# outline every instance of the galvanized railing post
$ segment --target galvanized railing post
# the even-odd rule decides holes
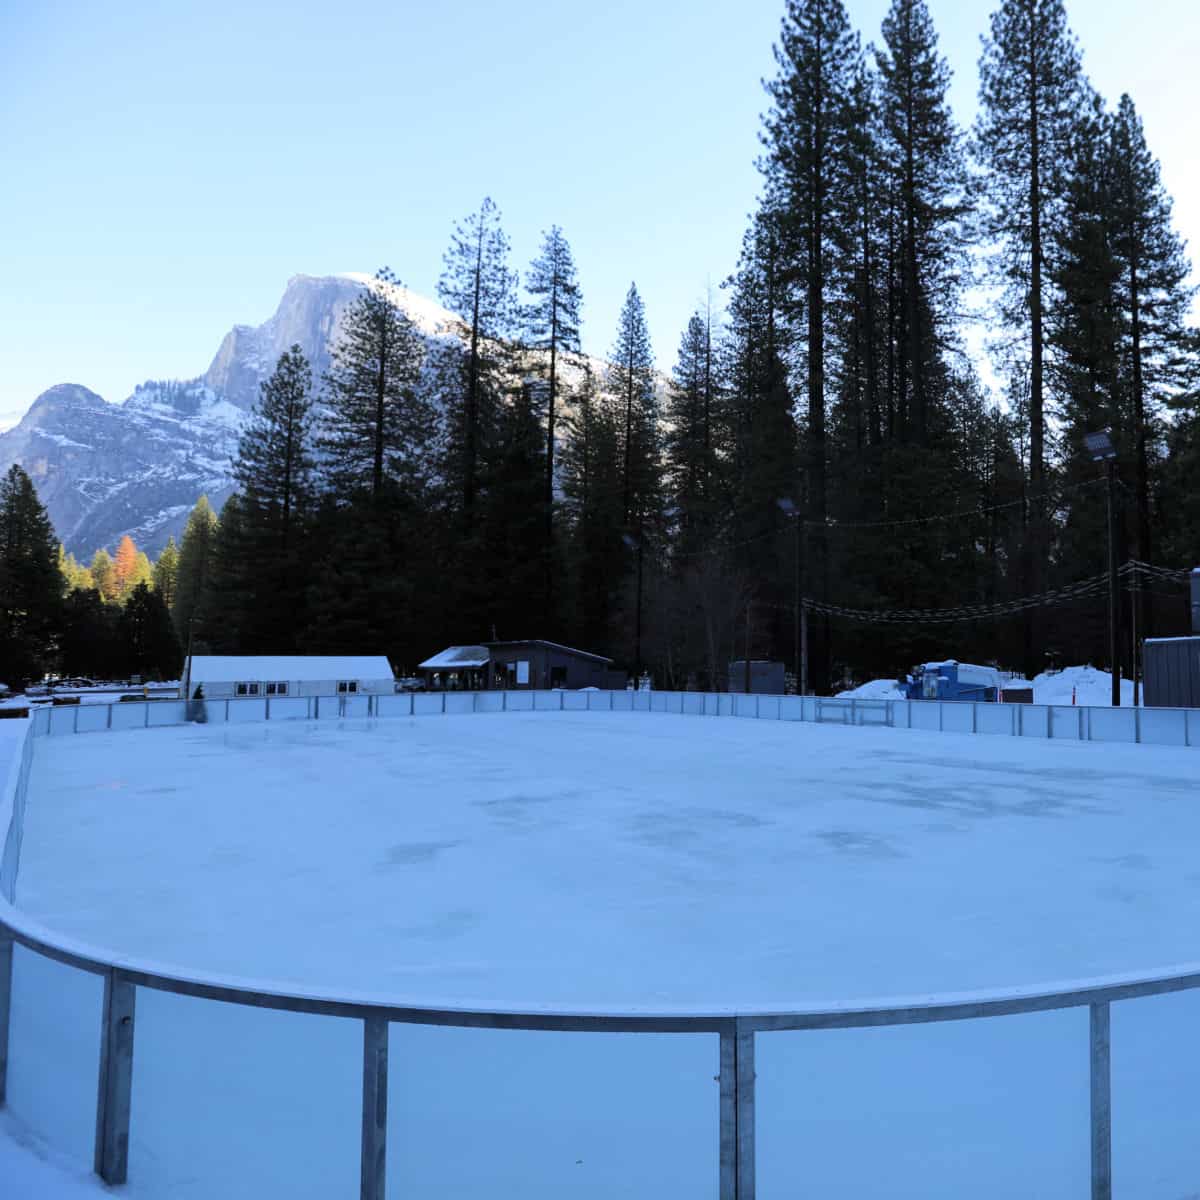
[[[105,974],[94,1161],[94,1172],[108,1185],[119,1185],[126,1182],[128,1168],[134,1035],[135,985],[113,967]]]
[[[1090,1004],[1090,1103],[1092,1200],[1112,1200],[1111,1112],[1110,1027],[1110,1005],[1106,1002]]]
[[[0,931],[0,1109],[6,1104],[6,1093],[11,1004],[14,941],[6,932]]]
[[[388,1067],[388,1021],[383,1017],[371,1016],[364,1019],[362,1120],[360,1200],[385,1200]]]
[[[741,1021],[734,1019],[728,1030],[720,1032],[719,1200],[754,1200],[755,1191],[754,1068],[754,1031],[742,1029]]]

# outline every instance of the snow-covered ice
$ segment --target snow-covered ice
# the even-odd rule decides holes
[[[654,714],[512,713],[351,722],[197,726],[57,739],[37,745],[18,896],[19,905],[61,932],[128,953],[201,969],[450,1004],[590,1008],[765,1008],[1044,983],[1200,959],[1199,762],[1195,751]],[[1087,1194],[1087,1016],[1080,1010],[939,1027],[759,1035],[758,1176],[762,1196],[822,1192],[878,1198]],[[716,1038],[703,1035],[563,1035],[402,1027],[392,1031],[391,1189],[395,1196],[716,1195]],[[130,1191],[153,1197],[320,1196],[353,1191],[357,1161],[359,1033],[355,1024],[217,1005],[140,991]],[[1114,1005],[1115,1172],[1124,1194],[1175,1200],[1199,1189],[1200,998],[1188,994]],[[14,1010],[13,1111],[77,1160],[87,1156],[94,1091],[98,981],[19,953]]]

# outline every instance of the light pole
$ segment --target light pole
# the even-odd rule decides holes
[[[636,629],[635,646],[635,690],[639,688],[642,674],[642,608],[643,586],[643,546],[641,538],[635,538],[627,533],[622,533],[622,540],[629,549],[636,551],[637,567]]]
[[[802,595],[803,588],[804,544],[806,540],[807,527],[800,510],[791,498],[784,497],[777,500],[777,505],[784,514],[794,522],[795,536],[794,564],[795,586],[794,621],[794,659],[798,688],[801,696],[806,695],[808,688],[808,659],[807,608]]]
[[[1104,462],[1107,471],[1108,545],[1109,580],[1109,635],[1110,667],[1112,675],[1111,692],[1111,704],[1115,707],[1120,706],[1120,670],[1118,660],[1118,635],[1117,631],[1119,598],[1117,564],[1115,487],[1117,454],[1110,435],[1106,430],[1085,435],[1085,444],[1093,462]]]

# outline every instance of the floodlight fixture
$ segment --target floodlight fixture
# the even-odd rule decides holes
[[[786,515],[790,517],[797,515],[799,510],[793,500],[789,497],[780,497],[776,502],[779,509]]]
[[[1118,456],[1110,435],[1106,430],[1085,434],[1084,440],[1086,447],[1093,461],[1100,462],[1114,461]]]

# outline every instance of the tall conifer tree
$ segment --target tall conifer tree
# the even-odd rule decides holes
[[[455,227],[438,284],[439,299],[460,318],[462,344],[444,347],[440,358],[445,379],[441,385],[448,421],[448,475],[457,482],[462,513],[470,515],[480,489],[480,475],[511,367],[511,341],[516,326],[516,275],[508,266],[509,242],[500,225],[500,213],[489,197],[484,199],[479,209]]]
[[[345,312],[323,387],[331,415],[319,440],[331,486],[345,498],[360,492],[378,500],[388,483],[397,483],[410,490],[422,486],[428,475],[427,449],[431,440],[434,415],[429,403],[419,394],[418,385],[425,354],[425,342],[397,302],[398,279],[384,267]]]
[[[1190,347],[1186,313],[1195,290],[1188,283],[1191,265],[1172,222],[1172,202],[1162,183],[1158,163],[1147,146],[1141,119],[1129,95],[1122,96],[1111,126],[1114,199],[1113,248],[1118,267],[1117,296],[1126,330],[1126,363],[1132,420],[1136,497],[1135,549],[1139,558],[1151,562],[1154,556],[1151,481],[1156,433],[1165,404],[1195,385],[1195,359],[1187,353]]]
[[[580,319],[581,295],[574,262],[568,243],[559,226],[555,225],[543,237],[542,246],[527,275],[526,288],[533,298],[525,313],[528,346],[544,355],[547,381],[545,503],[547,526],[547,542],[551,542],[554,498],[556,424],[560,387],[560,359],[563,353],[580,353]]]
[[[171,615],[179,641],[186,654],[192,651],[194,625],[204,620],[203,604],[211,570],[219,522],[206,496],[201,496],[190,513],[181,544],[174,600]]]
[[[619,318],[617,334],[609,360],[605,389],[621,413],[622,511],[625,526],[640,530],[653,508],[656,489],[658,446],[658,417],[653,355],[646,324],[644,306],[635,284],[631,284]]]
[[[62,606],[62,581],[58,566],[57,542],[51,522],[27,473],[19,466],[14,464],[0,482],[0,658],[5,676],[3,682],[16,689],[42,676],[51,664]]]

